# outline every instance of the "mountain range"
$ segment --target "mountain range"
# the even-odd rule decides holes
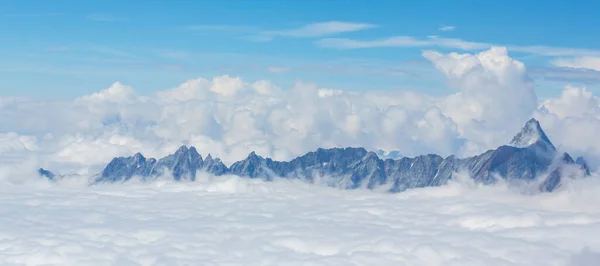
[[[228,167],[220,160],[209,155],[204,159],[194,147],[181,146],[175,153],[159,159],[146,158],[140,152],[128,157],[119,157],[112,159],[100,173],[94,177],[94,183],[109,182],[121,182],[136,178],[147,180],[163,176],[171,176],[176,180],[195,180],[198,172],[206,172],[217,176],[224,175],[236,175],[242,177],[272,180],[278,178],[300,179],[309,182],[347,189],[365,188],[372,189],[380,188],[393,192],[399,192],[412,188],[439,186],[448,182],[458,172],[468,173],[476,183],[491,184],[503,179],[509,183],[532,184],[541,192],[550,192],[559,187],[565,179],[589,176],[590,171],[584,159],[580,157],[575,160],[568,154],[558,152],[535,119],[530,119],[508,145],[504,145],[476,156],[465,158],[458,158],[454,155],[444,158],[435,154],[430,154],[413,157],[380,159],[376,152],[370,152],[363,148],[336,148],[324,149],[320,148],[289,161],[277,161],[262,157],[252,151],[245,160],[237,161]],[[57,178],[55,174],[44,169],[39,169],[39,174],[53,180]]]

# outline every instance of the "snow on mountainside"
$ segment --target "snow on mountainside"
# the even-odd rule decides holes
[[[538,121],[533,118],[526,122],[526,123],[522,130],[514,137],[510,143],[511,145],[519,148],[523,148],[528,147],[535,144],[545,148],[546,149],[551,151],[555,151],[556,149],[542,129]]]
[[[197,171],[203,171],[217,176],[229,175],[270,180],[277,178],[288,178],[348,189],[364,188],[373,189],[385,189],[391,192],[398,192],[413,188],[439,186],[447,183],[458,171],[466,171],[477,182],[485,184],[496,183],[500,177],[510,183],[520,184],[525,183],[536,185],[538,191],[552,191],[559,187],[565,178],[577,178],[589,175],[589,169],[582,157],[575,161],[566,152],[560,156],[542,129],[538,121],[532,118],[513,139],[510,146],[501,146],[497,148],[469,158],[459,158],[452,156],[445,158],[435,154],[422,155],[413,158],[405,157],[397,159],[381,159],[375,152],[369,152],[363,148],[344,148],[318,149],[287,162],[263,158],[252,151],[246,159],[233,163],[229,168],[217,158],[213,159],[209,154],[204,160],[194,147],[181,146],[175,153],[159,159],[147,158],[138,153],[131,157],[122,157],[114,158],[95,179],[94,183],[127,181],[135,177],[147,180],[169,175],[175,180],[195,180]],[[55,175],[41,168],[39,172],[48,177]]]

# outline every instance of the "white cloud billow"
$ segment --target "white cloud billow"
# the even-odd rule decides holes
[[[479,147],[486,149],[507,143],[522,125],[522,122],[530,118],[537,105],[537,99],[533,89],[534,85],[527,76],[524,64],[509,57],[505,47],[494,47],[489,50],[475,55],[451,53],[446,55],[433,51],[424,51],[423,56],[432,62],[436,68],[446,75],[450,86],[459,90],[456,94],[448,96],[440,103],[445,115],[449,116],[458,126],[459,132],[470,141],[477,143]]]
[[[242,159],[252,151],[277,160],[287,160],[317,148],[361,146],[370,150],[399,151],[404,155],[413,156],[427,153],[471,155],[508,143],[524,122],[533,116],[539,119],[554,143],[575,156],[585,155],[594,160],[600,159],[600,147],[592,136],[600,126],[598,99],[584,89],[568,87],[560,98],[550,100],[539,107],[531,82],[522,63],[509,57],[505,48],[496,47],[478,54],[445,54],[426,50],[423,55],[448,78],[448,84],[457,91],[445,97],[435,97],[408,91],[373,91],[361,93],[349,92],[298,82],[288,88],[280,87],[267,80],[249,81],[227,75],[189,80],[176,87],[147,96],[140,96],[130,87],[117,82],[105,90],[78,98],[72,102],[40,101],[21,99],[1,99],[0,132],[16,132],[14,137],[2,138],[0,159],[35,154],[44,165],[61,172],[95,173],[114,156],[127,156],[139,151],[147,156],[160,157],[173,152],[180,144],[194,145],[205,156],[209,153],[222,159],[227,163]]]
[[[0,261],[10,265],[191,265],[201,262],[211,265],[425,265],[471,265],[502,266],[507,265],[590,266],[599,264],[600,239],[591,236],[600,234],[599,192],[600,185],[596,179],[579,180],[569,185],[569,189],[554,193],[534,195],[520,195],[503,186],[478,187],[462,179],[458,179],[443,187],[417,189],[398,194],[391,194],[362,190],[346,191],[285,180],[270,182],[226,176],[216,177],[201,175],[196,182],[177,183],[159,180],[145,184],[127,183],[87,187],[72,180],[61,180],[58,186],[40,180],[26,185],[1,184],[0,191],[2,218]]]
[[[568,181],[558,192],[524,196],[502,184],[481,187],[460,173],[447,186],[416,189],[397,194],[363,190],[345,191],[289,180],[265,181],[228,176],[216,177],[200,174],[195,182],[154,181],[144,184],[133,183],[87,186],[87,177],[67,177],[54,184],[38,176],[36,169],[41,166],[59,172],[90,176],[99,172],[106,162],[116,156],[128,156],[140,150],[145,156],[159,157],[173,152],[182,144],[194,145],[202,154],[220,157],[227,163],[244,158],[250,151],[282,161],[320,147],[361,146],[371,150],[398,150],[405,155],[432,153],[469,155],[507,143],[529,117],[536,116],[556,146],[575,155],[585,155],[596,166],[600,160],[600,142],[596,141],[600,126],[599,99],[584,88],[566,86],[561,96],[538,103],[524,65],[508,56],[506,49],[498,47],[476,54],[444,54],[429,50],[423,54],[448,80],[455,93],[441,98],[408,91],[355,93],[299,82],[285,89],[267,80],[249,81],[227,75],[194,79],[150,96],[140,96],[132,88],[117,82],[108,89],[70,101],[40,101],[0,97],[0,182],[0,225],[0,261],[13,265],[162,265],[195,264],[199,261],[236,265],[362,265],[549,265],[588,266],[600,264],[600,240],[589,236],[600,235],[599,177]]]

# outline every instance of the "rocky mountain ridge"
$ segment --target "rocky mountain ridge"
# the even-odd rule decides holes
[[[584,159],[580,157],[575,160],[567,153],[559,153],[543,131],[538,121],[532,118],[513,139],[511,143],[469,158],[458,158],[454,155],[444,158],[435,154],[430,154],[413,157],[403,157],[399,159],[380,159],[378,155],[363,148],[343,148],[319,149],[305,154],[290,161],[275,161],[269,158],[263,158],[252,151],[245,160],[238,161],[228,167],[220,160],[209,155],[204,159],[194,147],[181,146],[175,153],[159,159],[145,158],[140,152],[128,157],[118,157],[113,159],[95,179],[94,183],[105,182],[121,182],[137,177],[146,180],[168,175],[177,180],[194,180],[198,172],[202,171],[215,175],[236,175],[242,177],[272,180],[276,178],[293,178],[347,189],[366,188],[370,189],[384,188],[392,192],[398,192],[413,188],[443,185],[451,179],[456,172],[465,171],[478,183],[490,184],[502,179],[512,183],[534,183],[540,191],[552,191],[559,187],[565,178],[577,178],[591,175]],[[40,174],[52,179],[56,178],[54,174],[41,168]]]

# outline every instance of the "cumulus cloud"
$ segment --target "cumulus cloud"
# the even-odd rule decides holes
[[[320,147],[362,146],[369,150],[398,151],[409,157],[427,153],[468,156],[508,143],[526,121],[533,116],[539,119],[553,142],[566,151],[600,160],[600,146],[595,145],[594,134],[600,128],[598,102],[595,96],[583,88],[567,87],[561,97],[547,101],[539,106],[525,66],[508,55],[505,48],[495,47],[477,54],[441,53],[427,50],[422,54],[447,78],[449,87],[456,90],[446,97],[436,97],[409,91],[346,92],[341,88],[322,88],[315,84],[297,82],[288,87],[281,87],[268,80],[247,81],[239,77],[226,75],[188,80],[177,86],[148,96],[141,96],[132,88],[117,82],[105,90],[78,98],[73,101],[47,101],[7,98],[0,99],[0,132],[5,132],[5,144],[0,144],[0,158],[8,158],[16,154],[39,154],[41,162],[66,172],[93,173],[115,156],[127,156],[137,152],[153,157],[161,157],[174,151],[180,144],[194,145],[205,156],[209,153],[222,159],[227,163],[242,159],[252,151],[277,160],[287,160]]]
[[[250,265],[280,264],[343,265],[360,264],[399,265],[597,265],[600,240],[588,237],[600,234],[599,177],[569,181],[556,193],[521,195],[503,184],[483,187],[460,175],[446,186],[417,189],[394,195],[362,190],[346,191],[287,180],[270,182],[228,176],[217,177],[200,174],[196,182],[182,183],[160,180],[144,184],[101,185],[88,187],[86,178],[67,178],[54,184],[37,177],[36,167],[57,168],[59,173],[73,173],[88,176],[98,173],[111,158],[141,152],[146,156],[159,157],[172,152],[183,144],[194,145],[202,154],[220,157],[227,163],[244,158],[251,151],[279,160],[286,160],[319,147],[362,146],[370,150],[397,151],[409,156],[430,153],[470,155],[506,143],[531,116],[535,116],[557,147],[574,155],[585,155],[596,167],[600,161],[600,143],[596,140],[600,127],[600,100],[585,88],[566,86],[560,97],[538,102],[524,64],[509,57],[506,48],[496,47],[477,54],[445,54],[427,50],[422,54],[446,77],[453,92],[443,98],[407,91],[372,91],[359,93],[298,82],[289,87],[280,87],[267,80],[248,81],[227,75],[189,80],[176,87],[143,97],[130,87],[117,82],[105,90],[68,101],[44,101],[0,97],[0,183],[1,211],[14,214],[1,217],[4,230],[0,236],[0,261],[18,265],[47,264],[70,265],[97,264],[191,264],[202,261]]]
[[[550,136],[557,145],[562,148],[568,149],[578,154],[585,155],[590,160],[592,165],[598,166],[600,155],[600,144],[596,139],[595,134],[600,128],[600,100],[585,88],[566,86],[559,98],[546,100],[536,112],[535,116],[544,124]]]
[[[126,104],[135,102],[138,98],[132,87],[124,85],[120,82],[116,82],[108,88],[100,92],[94,93],[90,95],[83,96],[75,100],[80,102],[89,103],[98,103],[106,101],[106,102],[121,103]]]
[[[453,120],[458,126],[459,131],[469,140],[476,143],[482,148],[498,146],[509,141],[522,125],[522,121],[526,121],[537,107],[537,100],[532,82],[527,76],[524,64],[509,57],[505,47],[494,47],[489,50],[475,55],[451,53],[446,55],[433,51],[424,51],[423,56],[434,64],[436,68],[446,75],[450,86],[456,88],[458,92],[444,99],[441,104],[442,111]]]
[[[164,265],[195,264],[199,261],[216,264],[245,265],[304,265],[494,265],[547,265],[584,266],[597,264],[600,239],[589,236],[600,235],[600,222],[598,194],[600,186],[596,179],[580,180],[567,189],[553,194],[519,195],[502,186],[492,187],[478,187],[457,181],[443,187],[417,189],[398,194],[381,193],[363,190],[346,191],[290,181],[267,182],[228,176],[220,177],[200,176],[196,182],[176,183],[160,180],[145,184],[128,183],[88,187],[62,183],[57,186],[42,184],[0,186],[1,211],[12,214],[3,216],[0,261],[13,265]]]

